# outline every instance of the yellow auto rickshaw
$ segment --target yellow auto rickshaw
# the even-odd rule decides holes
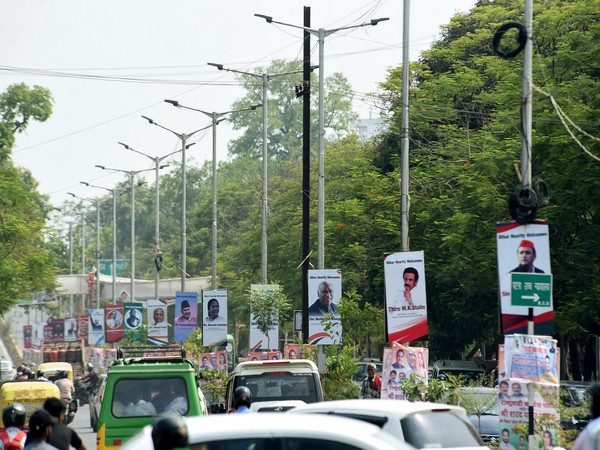
[[[0,411],[10,404],[15,402],[23,404],[27,411],[27,415],[26,424],[28,424],[30,416],[36,411],[42,409],[45,401],[49,398],[60,398],[60,392],[58,387],[53,383],[45,381],[39,381],[31,380],[29,381],[8,381],[3,383],[0,387]],[[0,428],[4,428],[3,424],[0,416]]]
[[[66,372],[68,377],[71,382],[74,380],[73,367],[70,363],[64,362],[46,362],[38,365],[36,372],[42,372],[44,375],[44,377],[53,382],[58,379],[58,373],[62,371]]]

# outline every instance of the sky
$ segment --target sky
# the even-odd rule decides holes
[[[377,25],[336,32],[326,37],[324,48],[324,76],[340,71],[347,77],[355,94],[354,108],[363,119],[379,115],[363,100],[364,94],[376,91],[379,83],[385,81],[388,69],[399,66],[402,60],[403,1],[397,0],[225,0],[218,2],[202,0],[1,0],[0,5],[0,93],[14,83],[43,86],[52,92],[54,103],[52,116],[44,123],[31,122],[26,132],[17,136],[13,159],[16,165],[29,169],[39,184],[39,192],[49,195],[54,206],[59,207],[66,200],[73,200],[67,192],[86,198],[105,196],[108,192],[81,185],[81,180],[110,189],[129,178],[125,173],[104,171],[94,166],[99,165],[126,171],[152,169],[155,163],[149,158],[126,149],[117,143],[122,142],[152,157],[164,156],[181,148],[181,142],[175,134],[151,125],[140,116],[146,116],[177,133],[190,133],[211,124],[204,114],[178,109],[163,100],[173,99],[191,107],[211,112],[230,111],[232,103],[246,94],[234,75],[206,65],[212,61],[228,68],[252,72],[258,67],[267,67],[274,59],[303,60],[302,30],[266,22],[253,14],[271,15],[274,20],[298,26],[303,24],[304,6],[311,6],[311,28],[328,30],[363,23],[375,18],[390,17]],[[447,24],[455,13],[470,11],[476,0],[417,0],[410,3],[410,60],[415,60],[440,36],[440,26]],[[201,165],[212,158],[212,131],[196,133],[189,141],[197,143],[187,151],[187,165]],[[216,145],[219,160],[227,159],[227,142],[237,135],[225,121],[218,126]],[[311,63],[318,64],[318,41],[313,35]],[[154,184],[154,172],[140,174]],[[180,153],[164,160],[181,160]]]

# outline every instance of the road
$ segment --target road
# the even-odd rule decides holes
[[[69,426],[76,431],[83,441],[85,445],[88,450],[96,450],[96,433],[93,432],[90,426],[89,405],[85,405],[79,407],[74,420]]]

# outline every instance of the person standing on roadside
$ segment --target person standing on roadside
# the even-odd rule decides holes
[[[367,378],[363,381],[360,392],[360,399],[381,399],[381,377],[375,373],[376,371],[376,367],[374,363],[369,363],[367,367]]]

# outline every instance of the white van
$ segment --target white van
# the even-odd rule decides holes
[[[301,359],[297,360],[283,360],[249,361],[238,364],[228,382],[226,396],[226,411],[230,411],[233,407],[233,391],[240,386],[245,386],[249,388],[252,394],[252,402],[251,409],[255,412],[284,412],[299,405],[323,401],[323,393],[319,373],[316,365],[310,360]]]

